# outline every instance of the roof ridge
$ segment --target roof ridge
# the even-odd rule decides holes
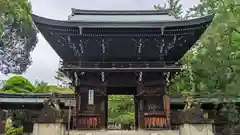
[[[72,15],[169,15],[169,9],[153,10],[91,10],[77,9],[73,8],[71,9],[72,11]]]

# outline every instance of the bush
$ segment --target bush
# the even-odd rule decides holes
[[[5,135],[23,135],[23,127],[18,128],[12,127],[8,127],[10,128],[6,128],[5,133]]]
[[[18,127],[13,127],[12,119],[10,118],[8,118],[5,123],[5,135],[23,135],[23,127],[22,126]]]

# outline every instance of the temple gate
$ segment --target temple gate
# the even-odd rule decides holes
[[[168,10],[132,11],[106,11],[84,10],[73,9],[68,21],[53,20],[33,15],[33,20],[36,25],[45,38],[60,57],[62,60],[60,69],[71,79],[75,90],[76,105],[73,112],[73,126],[77,129],[81,130],[102,129],[107,129],[107,98],[108,94],[116,94],[119,92],[125,92],[125,94],[133,94],[136,108],[135,115],[136,119],[135,124],[138,129],[161,129],[170,127],[170,105],[168,97],[166,95],[167,87],[172,75],[181,70],[181,64],[179,60],[192,45],[196,42],[212,20],[213,16],[211,15],[202,18],[198,18],[190,20],[176,20],[169,14]],[[128,89],[125,91],[118,91],[119,88]]]

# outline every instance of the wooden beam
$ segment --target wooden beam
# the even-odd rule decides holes
[[[75,70],[85,72],[142,72],[140,71],[145,72],[167,72],[165,71],[172,72],[181,71],[182,68],[178,66],[170,66],[168,67],[164,67],[148,68],[89,68],[73,67],[62,68],[60,69],[67,70]]]

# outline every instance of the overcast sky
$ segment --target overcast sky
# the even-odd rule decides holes
[[[94,9],[105,10],[109,9],[114,10],[149,10],[153,9],[153,4],[163,4],[166,0],[30,0],[32,4],[33,12],[34,14],[52,19],[67,20],[68,16],[71,12],[71,8],[88,9]],[[39,42],[34,50],[31,54],[33,63],[28,69],[24,76],[28,79],[33,82],[36,80],[42,80],[49,83],[53,84],[57,83],[54,77],[56,71],[59,65],[59,58],[58,56],[42,36],[43,35],[39,34]],[[199,2],[199,0],[182,0],[185,9],[191,7]]]

